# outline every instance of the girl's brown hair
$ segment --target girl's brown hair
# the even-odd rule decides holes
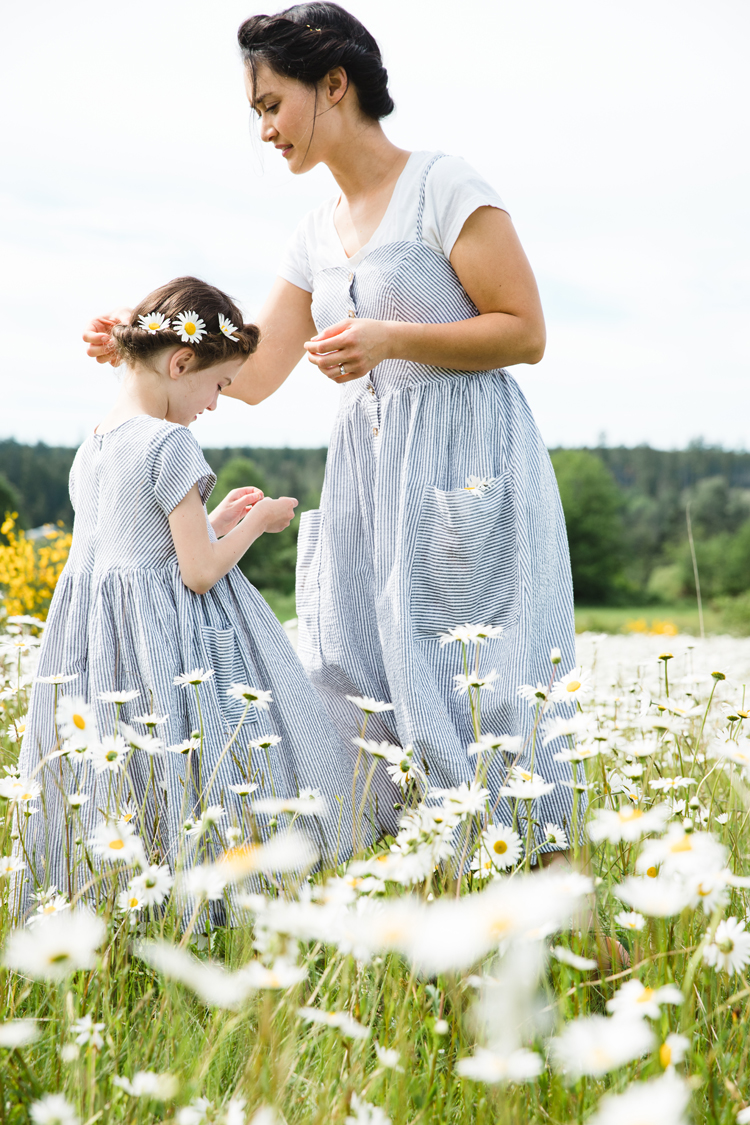
[[[115,325],[111,332],[115,353],[126,364],[140,363],[151,368],[157,354],[167,349],[183,344],[180,335],[171,326],[178,315],[188,311],[194,312],[205,323],[206,333],[200,340],[187,345],[194,351],[197,361],[196,370],[201,370],[235,357],[251,355],[257,347],[261,333],[256,325],[244,322],[241,311],[231,298],[219,289],[193,277],[188,276],[175,279],[152,292],[133,310],[129,323]],[[170,322],[170,327],[154,332],[138,326],[139,316],[148,316],[153,313],[161,313]],[[219,314],[229,320],[237,329],[231,333],[237,341],[230,340],[220,329]]]

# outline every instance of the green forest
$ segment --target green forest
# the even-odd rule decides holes
[[[647,446],[551,450],[567,523],[577,607],[638,607],[638,611],[673,612],[696,605],[695,567],[707,618],[716,628],[750,634],[750,453],[729,451],[695,442],[684,450],[662,451]],[[33,446],[7,440],[0,442],[0,512],[18,511],[20,524],[28,529],[59,521],[70,527],[73,520],[66,482],[75,449],[38,444]],[[211,501],[214,505],[233,487],[253,483],[271,495],[292,495],[300,500],[299,512],[318,506],[325,465],[326,449],[226,448],[204,450],[219,480]],[[263,536],[246,555],[241,568],[282,614],[292,615],[298,517],[284,534]],[[688,534],[688,519],[692,531],[695,565]]]

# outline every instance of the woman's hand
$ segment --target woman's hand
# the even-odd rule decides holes
[[[327,377],[338,383],[343,383],[364,377],[386,358],[390,358],[388,344],[391,325],[387,322],[368,319],[346,319],[328,328],[304,344],[310,362],[317,366]]]
[[[111,329],[115,324],[128,322],[132,313],[131,309],[121,309],[93,319],[87,326],[83,334],[83,340],[88,344],[87,355],[96,358],[98,363],[109,363],[116,368],[122,361],[113,354],[113,343],[111,335]]]
[[[243,487],[231,490],[209,516],[210,522],[217,537],[221,538],[234,528],[253,506],[264,498],[264,494],[260,489],[253,487]]]

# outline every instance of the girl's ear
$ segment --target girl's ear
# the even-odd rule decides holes
[[[191,369],[195,354],[192,348],[188,347],[181,347],[171,354],[168,365],[168,374],[171,379],[176,380],[188,373]]]

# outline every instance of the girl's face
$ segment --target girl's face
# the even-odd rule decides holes
[[[261,140],[273,144],[294,174],[308,171],[323,160],[337,136],[341,123],[340,115],[325,112],[335,107],[346,92],[346,80],[342,71],[340,83],[333,72],[316,87],[310,87],[301,82],[279,74],[266,64],[259,63],[256,69],[254,84],[250,70],[245,68],[245,86],[251,107],[259,116]]]
[[[188,352],[188,357],[183,364],[179,362],[179,357],[174,355],[169,367],[169,375],[168,408],[166,420],[188,426],[205,410],[212,411],[217,407],[219,394],[231,384],[245,361],[245,357],[234,358],[198,371],[192,370],[192,353],[187,349],[181,349]]]

